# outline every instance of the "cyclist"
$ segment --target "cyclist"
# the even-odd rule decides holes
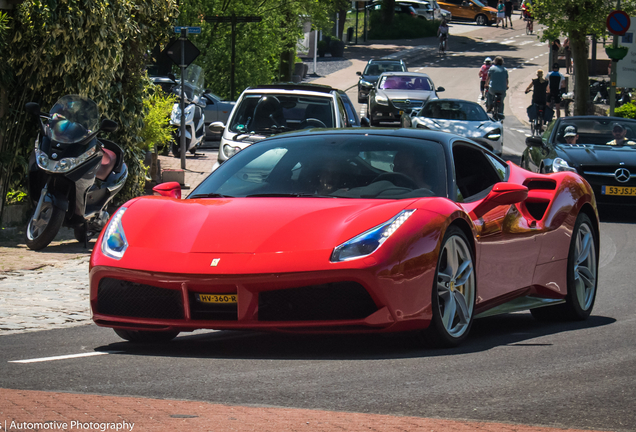
[[[543,113],[545,111],[545,107],[547,100],[547,90],[549,82],[543,78],[544,73],[543,70],[537,70],[537,79],[533,79],[525,91],[526,94],[532,90],[533,91],[531,108],[528,111],[528,115],[533,125],[533,131],[535,130],[534,121],[538,119],[538,132],[541,131],[542,124],[544,119],[538,117],[539,113]]]
[[[504,101],[509,84],[509,78],[507,69],[503,66],[504,60],[500,55],[494,58],[494,64],[488,71],[488,75],[487,79],[488,83],[487,101],[486,104],[488,112],[492,111],[494,98],[496,94],[501,94],[501,105],[499,108],[499,114],[503,114],[504,110]]]
[[[564,75],[559,72],[559,64],[554,62],[552,71],[548,73],[547,78],[549,82],[549,90],[550,96],[549,100],[551,108],[556,111],[556,117],[559,118],[560,116],[560,104],[562,100],[562,95],[565,89],[565,79]]]
[[[533,18],[528,5],[524,3],[522,6],[522,14],[523,18],[526,22],[526,29],[527,33],[532,34],[533,32]]]
[[[446,19],[442,19],[442,20],[438,28],[437,35],[439,39],[440,45],[440,51],[443,52],[448,49],[448,45],[449,27]]]
[[[480,81],[480,86],[481,100],[484,100],[486,96],[488,71],[492,65],[492,61],[490,57],[487,57],[484,62],[480,69],[479,73]]]

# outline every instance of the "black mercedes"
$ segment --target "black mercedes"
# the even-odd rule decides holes
[[[614,117],[588,116],[560,117],[548,126],[542,137],[530,137],[526,139],[527,147],[522,155],[521,166],[529,170],[542,173],[569,171],[577,172],[589,182],[593,188],[598,204],[615,204],[636,205],[636,120]]]

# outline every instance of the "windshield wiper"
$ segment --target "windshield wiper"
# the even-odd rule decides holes
[[[254,133],[259,134],[272,133],[272,134],[276,133],[280,133],[286,131],[291,130],[291,128],[287,126],[277,126],[273,126],[253,131]]]
[[[206,194],[198,194],[190,196],[188,196],[188,199],[199,198],[233,198],[235,197],[216,193],[215,193],[210,193]]]

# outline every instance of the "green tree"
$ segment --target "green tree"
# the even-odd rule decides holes
[[[235,85],[238,93],[248,86],[287,80],[291,78],[291,68],[296,57],[296,46],[303,36],[302,28],[304,20],[311,20],[313,28],[328,31],[333,25],[332,17],[339,8],[343,8],[346,2],[341,0],[181,0],[180,5],[179,25],[202,26],[202,34],[188,37],[202,52],[195,62],[204,69],[206,86],[219,96],[227,98],[230,94],[231,25],[227,23],[207,23],[204,17],[219,16],[261,16],[263,21],[256,23],[237,23],[236,43]]]
[[[609,0],[532,0],[532,13],[539,23],[547,26],[547,30],[542,34],[541,41],[553,40],[564,34],[569,38],[575,74],[575,86],[574,90],[576,103],[574,113],[576,115],[584,115],[588,113],[589,99],[589,80],[587,35],[593,35],[599,38],[606,33],[606,19],[609,13],[615,9],[617,2]],[[636,11],[636,1],[632,0],[621,1],[621,9],[633,16]]]

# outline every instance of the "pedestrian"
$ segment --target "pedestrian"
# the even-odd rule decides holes
[[[549,83],[549,100],[551,107],[556,113],[556,117],[559,118],[560,116],[560,104],[562,100],[562,95],[564,92],[566,83],[564,75],[559,72],[559,64],[556,62],[554,62],[552,71],[546,75]]]
[[[506,0],[504,4],[504,10],[505,14],[504,23],[508,22],[511,29],[513,29],[512,18],[511,18],[513,10],[513,4],[512,0]]]
[[[490,57],[487,57],[484,62],[480,69],[479,73],[480,81],[480,86],[481,100],[485,99],[487,89],[487,85],[488,71],[492,65],[492,61]]]
[[[503,1],[504,0],[498,0],[497,9],[497,22],[496,27],[499,27],[499,23],[502,23],[502,28],[505,28],[505,7]]]
[[[567,74],[571,74],[572,66],[572,61],[570,43],[569,38],[566,38],[563,44],[563,46],[565,54],[565,60],[566,72]]]
[[[488,111],[492,111],[492,104],[496,93],[501,94],[501,113],[504,113],[504,101],[509,84],[509,77],[507,69],[503,65],[504,62],[502,56],[497,56],[494,60],[494,65],[488,70],[488,89],[486,106]]]
[[[551,44],[550,53],[549,64],[552,64],[558,61],[558,54],[561,47],[561,44],[559,39],[554,39]]]

